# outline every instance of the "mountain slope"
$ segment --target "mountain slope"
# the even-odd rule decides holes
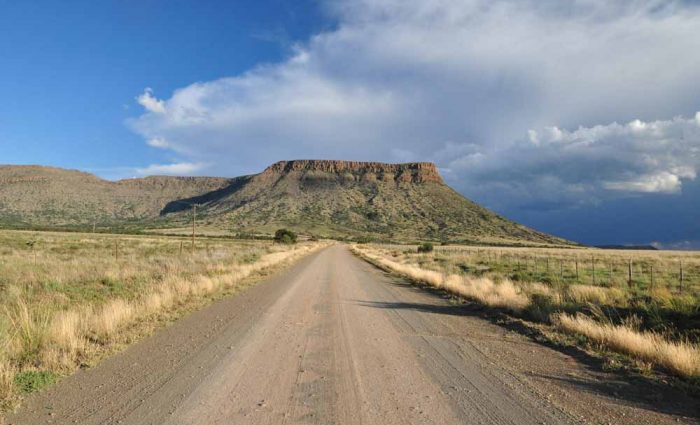
[[[443,183],[434,163],[391,164],[339,161],[298,160],[277,162],[258,175],[247,177],[237,183],[237,189],[217,199],[207,200],[200,210],[214,223],[230,226],[235,232],[250,233],[270,233],[281,225],[323,236],[367,236],[398,240],[424,239],[499,243],[519,240],[540,243],[566,243],[561,240],[512,222],[470,201]]]
[[[280,227],[289,227],[301,232],[319,236],[360,238],[369,237],[386,240],[414,240],[419,239],[495,243],[512,243],[516,242],[558,244],[567,242],[510,221],[472,202],[445,185],[433,163],[388,164],[372,162],[297,160],[277,162],[259,174],[234,178],[188,177],[149,177],[111,182],[83,172],[36,166],[0,166],[0,224],[20,226],[64,226],[85,228],[95,222],[102,226],[169,227],[183,226],[191,219],[190,204],[198,204],[198,216],[203,227],[237,233],[270,234]]]
[[[0,166],[0,223],[15,225],[40,226],[67,226],[100,224],[109,225],[131,222],[140,222],[158,217],[161,210],[170,201],[213,191],[229,185],[232,179],[199,177],[170,177],[160,176],[137,179],[128,179],[114,182],[101,179],[91,174],[73,170],[39,166]]]

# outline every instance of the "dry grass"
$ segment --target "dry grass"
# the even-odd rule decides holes
[[[623,291],[617,288],[608,288],[582,284],[577,285],[572,285],[566,288],[565,295],[568,299],[576,303],[584,304],[585,303],[591,303],[601,305],[621,305],[627,302],[627,294]]]
[[[666,340],[659,334],[648,332],[640,332],[628,326],[608,323],[600,323],[582,314],[572,315],[560,313],[553,316],[554,323],[562,330],[583,335],[592,340],[602,344],[615,351],[626,354],[651,363],[663,366],[677,375],[685,377],[700,377],[700,349],[697,345],[684,342],[671,342]]]
[[[146,318],[170,312],[234,288],[243,281],[267,269],[299,258],[318,248],[318,244],[279,246],[259,241],[233,242],[216,240],[200,242],[203,246],[194,255],[187,253],[180,255],[179,241],[166,238],[149,238],[43,233],[0,232],[0,274],[0,406],[7,407],[17,396],[16,377],[25,371],[69,374],[80,364],[107,352],[127,327],[139,324]],[[36,256],[28,254],[23,242],[30,237],[41,247]],[[120,251],[116,255],[114,248],[117,243]]]
[[[446,290],[460,296],[471,299],[488,306],[496,308],[502,308],[515,312],[519,312],[525,309],[530,303],[529,299],[520,288],[516,287],[510,280],[503,280],[497,283],[489,278],[481,277],[473,278],[455,275],[450,275],[445,280],[443,285]]]
[[[600,307],[624,307],[628,309],[633,295],[618,287],[605,287],[582,284],[556,285],[533,282],[515,282],[498,273],[478,274],[466,273],[454,266],[454,262],[445,259],[444,254],[413,254],[405,250],[401,251],[394,247],[352,246],[355,253],[380,267],[418,282],[430,285],[490,307],[504,309],[529,319],[555,323],[562,331],[584,335],[616,351],[653,364],[660,365],[682,377],[700,377],[700,350],[696,344],[676,340],[672,341],[658,333],[636,331],[632,325],[613,325]],[[658,286],[648,293],[657,305],[675,306],[684,298],[670,292],[667,288]],[[574,309],[597,311],[602,323],[581,315],[572,316],[563,312]],[[683,311],[692,308],[692,296],[687,295],[689,307],[682,307]],[[468,268],[480,272],[477,267]]]
[[[513,311],[520,311],[527,307],[530,301],[526,295],[510,281],[506,280],[496,283],[492,280],[487,278],[474,278],[456,275],[446,275],[436,271],[426,270],[414,265],[398,263],[353,246],[354,251],[383,268],[406,277],[412,280],[445,290],[456,295],[471,299],[492,307],[504,308]]]
[[[422,268],[439,271],[449,274],[463,272],[467,267],[472,274],[498,274],[523,282],[533,281],[567,285],[582,284],[620,289],[624,292],[639,296],[648,296],[660,290],[666,290],[674,296],[691,296],[700,302],[700,256],[699,252],[607,250],[587,248],[533,248],[456,246],[436,246],[434,252],[417,255],[414,246],[372,244],[371,247],[400,260],[408,256]]]
[[[0,410],[6,409],[12,406],[16,397],[16,393],[14,384],[15,370],[7,361],[0,360]]]

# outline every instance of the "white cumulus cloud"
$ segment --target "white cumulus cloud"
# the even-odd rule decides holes
[[[463,155],[451,155],[447,158],[441,158],[451,179],[465,178],[470,182],[478,182],[479,186],[477,190],[485,194],[495,192],[512,203],[534,203],[543,199],[564,204],[599,201],[615,197],[647,193],[677,193],[681,191],[683,183],[694,180],[700,167],[700,126],[694,118],[677,117],[669,120],[649,121],[634,120],[625,124],[614,123],[567,130],[555,127],[545,128],[540,131],[530,130],[526,138],[506,145],[478,147]]]
[[[697,167],[700,86],[696,83],[700,70],[700,9],[689,2],[649,0],[328,0],[324,5],[338,25],[296,45],[286,61],[257,67],[245,73],[182,87],[161,101],[149,88],[137,99],[146,111],[128,124],[150,144],[169,149],[184,162],[209,164],[196,172],[232,175],[254,172],[276,160],[304,157],[370,160],[435,160],[458,189],[470,195],[487,192],[505,202],[526,202],[537,199],[559,203],[589,201],[635,193],[677,193],[685,182],[694,178]]]

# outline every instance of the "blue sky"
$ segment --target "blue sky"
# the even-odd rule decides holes
[[[676,248],[700,247],[700,188],[696,176],[700,163],[700,10],[694,2],[649,0],[401,0],[215,1],[13,2],[0,0],[0,163],[35,163],[82,169],[110,179],[153,174],[236,175],[256,172],[278,159],[321,158],[391,161],[435,161],[449,184],[467,196],[517,221],[585,243],[653,243]]]
[[[89,170],[110,178],[129,176],[135,169],[163,159],[163,153],[146,145],[141,137],[126,127],[125,120],[142,112],[135,99],[147,86],[162,94],[198,81],[204,81],[244,72],[257,64],[281,60],[295,40],[303,40],[329,23],[320,19],[318,7],[311,1],[217,2],[134,0],[107,2],[81,1],[59,2],[51,1],[21,2],[0,0],[0,93],[5,100],[0,103],[0,139],[3,163],[38,163]]]

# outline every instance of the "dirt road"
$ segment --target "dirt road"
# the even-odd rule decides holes
[[[82,371],[45,392],[31,397],[20,411],[6,419],[9,423],[148,424],[455,424],[628,423],[632,424],[697,423],[698,411],[697,401],[643,380],[635,381],[596,370],[585,357],[573,357],[540,344],[481,317],[473,307],[458,305],[389,276],[352,256],[344,246],[334,246],[308,257],[283,274],[193,314],[90,370]]]

